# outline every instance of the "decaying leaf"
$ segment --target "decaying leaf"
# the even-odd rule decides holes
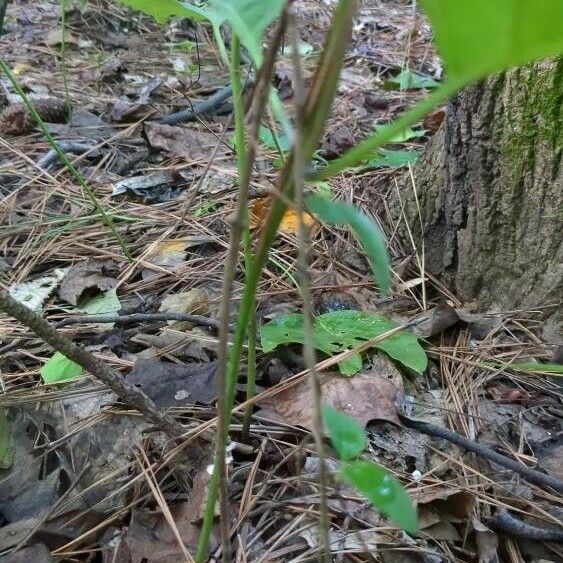
[[[67,269],[60,269],[58,268],[49,274],[27,281],[15,284],[9,288],[9,293],[14,299],[36,312],[41,311],[43,304],[45,300],[57,286],[64,277],[66,273]]]
[[[256,198],[252,200],[249,211],[249,225],[251,229],[263,228],[267,219],[270,207],[271,199],[267,197],[262,198]],[[295,234],[298,230],[298,216],[294,209],[287,209],[280,224],[280,230],[289,233]],[[307,227],[311,228],[316,225],[315,219],[305,211],[303,214],[303,221]]]
[[[183,406],[196,403],[211,404],[217,395],[216,382],[216,362],[181,364],[177,364],[155,360],[139,359],[127,377],[129,382],[142,389],[155,403],[160,408],[166,408],[174,406]]]
[[[145,130],[150,145],[158,149],[168,152],[171,156],[182,158],[190,162],[201,160],[205,163],[219,141],[215,136],[209,133],[178,126],[173,126],[155,123],[146,123]],[[220,147],[218,151],[218,155],[222,155],[226,153],[226,147]]]
[[[396,412],[396,406],[402,396],[402,390],[387,378],[376,375],[361,374],[356,375],[352,378],[345,378],[339,375],[331,374],[321,374],[321,402],[356,418],[365,427],[370,420],[385,420],[400,425]],[[258,403],[261,408],[258,414],[266,418],[292,425],[302,426],[309,429],[313,429],[313,403],[311,395],[310,383],[306,380],[292,386],[271,398],[266,398]]]
[[[117,284],[116,278],[119,273],[118,264],[113,260],[110,259],[106,260],[88,260],[72,266],[63,279],[59,291],[59,296],[64,300],[73,305],[78,305],[80,300],[88,296],[90,296],[113,289]]]
[[[186,559],[175,535],[165,517],[160,511],[150,512],[139,509],[134,509],[129,527],[125,537],[125,541],[129,549],[132,563],[184,563]],[[209,476],[206,472],[201,472],[195,475],[193,486],[187,501],[170,507],[171,515],[178,530],[182,541],[189,552],[194,553],[196,548],[200,530],[199,524],[206,500]],[[218,546],[220,542],[217,523],[212,530],[209,547],[209,551],[213,552]]]
[[[164,297],[159,308],[159,312],[167,312],[206,315],[210,312],[209,298],[207,292],[201,288],[194,288],[188,291],[170,295]],[[181,321],[169,321],[170,327],[179,331],[192,328],[192,323]]]

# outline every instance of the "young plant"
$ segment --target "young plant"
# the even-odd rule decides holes
[[[379,465],[367,460],[359,459],[367,444],[367,437],[362,427],[357,420],[331,407],[324,405],[322,411],[324,424],[333,447],[340,459],[339,475],[342,480],[346,481],[368,499],[371,504],[408,532],[414,535],[417,531],[417,515],[410,499],[403,486],[389,472]]]

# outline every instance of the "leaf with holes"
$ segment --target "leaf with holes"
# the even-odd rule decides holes
[[[329,355],[334,355],[354,347],[395,327],[395,323],[379,314],[350,310],[330,312],[316,317],[313,328],[313,340],[315,348]],[[421,374],[427,368],[427,358],[415,335],[409,332],[402,331],[375,344],[374,347],[386,353],[404,366]],[[298,313],[290,313],[279,317],[262,326],[260,334],[263,351],[268,352],[283,344],[296,343],[303,344],[305,338],[302,315]],[[342,373],[349,376],[360,371],[362,364],[361,355],[356,354],[338,364]]]
[[[382,467],[372,462],[362,460],[343,464],[340,471],[341,476],[351,484],[377,508],[400,526],[410,533],[416,533],[418,527],[416,511],[413,506],[411,501],[403,486]]]

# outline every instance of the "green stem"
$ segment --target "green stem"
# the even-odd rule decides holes
[[[250,315],[247,337],[247,370],[246,399],[247,401],[254,397],[256,386],[256,341],[257,331],[256,314]],[[245,266],[246,277],[253,267],[253,261],[250,231],[247,222],[243,235]],[[252,414],[252,405],[249,404],[246,408],[244,413],[242,435],[242,442],[248,441]],[[252,309],[255,313],[255,299],[252,305]]]
[[[112,219],[106,212],[103,207],[99,202],[94,192],[87,183],[80,173],[69,160],[47,129],[43,121],[37,112],[35,108],[23,90],[4,59],[0,58],[0,69],[5,73],[17,94],[20,96],[28,112],[34,119],[39,129],[49,144],[56,153],[59,159],[67,169],[72,177],[76,181],[91,200],[96,210],[119,244],[126,257],[132,261],[132,256],[124,240],[118,231]]]
[[[352,148],[326,166],[315,173],[309,180],[314,181],[324,180],[349,168],[357,166],[370,157],[374,151],[414,124],[421,120],[428,112],[455,93],[463,85],[456,81],[447,81],[428,96],[403,113],[399,118],[375,133],[356,146]]]

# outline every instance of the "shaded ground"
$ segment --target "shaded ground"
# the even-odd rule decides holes
[[[121,234],[134,259],[129,262],[81,188],[56,161],[44,162],[50,148],[39,132],[0,131],[0,267],[3,284],[37,296],[51,283],[38,307],[52,323],[69,318],[92,292],[116,290],[120,313],[189,312],[215,320],[228,241],[228,217],[234,211],[236,175],[231,140],[229,102],[191,123],[165,127],[153,119],[198,103],[228,83],[228,75],[206,30],[178,20],[159,28],[149,20],[105,2],[93,2],[66,12],[69,32],[66,58],[73,122],[48,125],[56,140],[84,145],[72,158]],[[365,355],[362,373],[348,381],[334,373],[325,377],[341,400],[371,418],[369,456],[400,476],[419,508],[422,532],[414,538],[397,529],[343,484],[332,482],[329,501],[335,561],[558,561],[562,557],[558,543],[535,541],[491,530],[489,519],[502,508],[542,528],[559,526],[562,511],[557,495],[475,455],[396,424],[395,393],[411,397],[415,417],[439,424],[485,444],[524,464],[561,478],[561,389],[540,362],[551,360],[554,351],[539,340],[541,324],[532,310],[477,316],[425,272],[421,249],[399,248],[386,212],[388,200],[399,197],[393,180],[405,170],[385,166],[341,176],[330,182],[334,196],[354,202],[378,221],[388,236],[394,272],[392,297],[380,300],[357,241],[345,230],[320,228],[310,250],[312,284],[318,313],[345,307],[379,312],[401,322],[443,303],[456,310],[449,324],[432,323],[423,335],[431,364],[423,376],[400,372],[385,356]],[[207,478],[205,463],[184,468],[196,481],[185,488],[175,449],[87,375],[73,383],[45,385],[38,372],[53,351],[9,317],[0,316],[2,405],[6,407],[14,453],[11,465],[0,470],[0,554],[17,547],[24,561],[186,561],[173,528],[193,553]],[[287,387],[282,394],[265,402],[253,422],[250,443],[242,443],[240,418],[232,428],[231,491],[238,561],[305,561],[316,559],[317,462],[309,432],[306,387]],[[406,2],[369,2],[358,19],[321,155],[330,159],[424,94],[424,90],[388,91],[383,84],[408,64],[411,70],[439,80],[441,69],[430,44],[429,29]],[[151,321],[124,325],[76,324],[61,329],[145,390],[161,408],[170,408],[188,426],[187,447],[213,415],[216,338],[212,326]],[[10,4],[0,50],[27,92],[41,98],[64,99],[64,81],[60,53],[59,2],[20,2]],[[292,231],[281,233],[258,291],[259,322],[298,310],[301,304],[295,284],[296,237]],[[314,1],[300,3],[305,69],[312,73],[329,19],[330,6]],[[260,392],[302,370],[299,346],[258,356]],[[252,187],[254,197],[270,193],[275,177],[275,151],[263,145]],[[287,56],[278,63],[276,86],[290,108],[293,76]],[[420,149],[423,140],[417,138],[390,147],[395,150]],[[235,302],[242,289],[242,273],[237,278]],[[17,286],[35,280],[37,286]]]

